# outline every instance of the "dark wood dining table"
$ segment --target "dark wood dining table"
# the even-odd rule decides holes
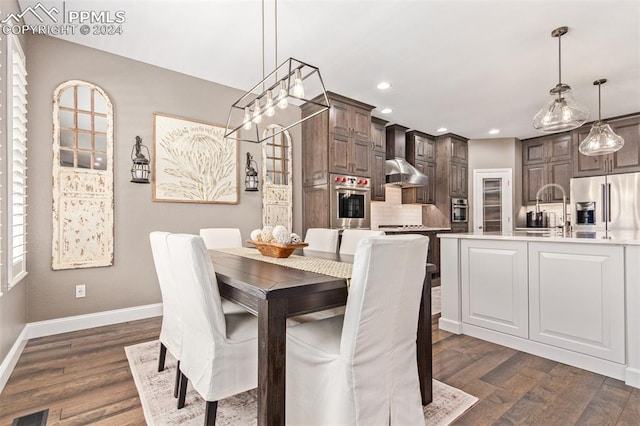
[[[345,279],[301,270],[214,250],[210,250],[221,296],[240,305],[258,317],[258,425],[268,426],[285,425],[286,339],[286,318],[346,305],[347,297],[347,284]],[[432,399],[431,274],[436,269],[434,265],[427,263],[417,334],[417,360],[423,406],[429,404]],[[299,249],[295,254],[352,263],[353,256]]]

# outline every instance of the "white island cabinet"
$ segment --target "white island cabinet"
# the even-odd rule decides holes
[[[458,334],[466,334],[619,379],[640,388],[640,233],[579,234],[564,236],[560,234],[529,234],[525,232],[505,233],[441,234],[441,249],[442,315],[439,322],[440,328]]]

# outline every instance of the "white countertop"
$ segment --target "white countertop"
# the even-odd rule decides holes
[[[574,231],[567,235],[563,235],[561,231],[542,232],[538,231],[529,232],[522,231],[489,232],[461,233],[447,233],[436,235],[441,238],[474,239],[486,239],[503,240],[526,241],[551,242],[585,243],[596,244],[629,245],[640,245],[640,230],[635,231],[631,231],[585,232]]]
[[[410,227],[401,227],[403,226],[395,227],[387,227],[381,226],[376,229],[382,231],[389,233],[400,233],[423,232],[434,232],[445,231],[449,231],[452,229],[449,227],[418,227],[414,226]]]

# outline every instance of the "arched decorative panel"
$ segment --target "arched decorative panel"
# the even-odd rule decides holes
[[[55,90],[53,100],[53,176],[52,267],[54,270],[109,266],[113,264],[114,231],[113,227],[113,108],[110,99],[100,87],[84,81],[72,80],[60,84]]]
[[[262,142],[263,158],[262,164],[263,192],[263,226],[271,226],[282,225],[292,232],[292,140],[289,132],[286,130],[281,133],[272,136]],[[280,129],[280,125],[270,125],[264,132],[266,136],[272,135]]]

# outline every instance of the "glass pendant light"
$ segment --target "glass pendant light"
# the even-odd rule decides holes
[[[608,81],[605,79],[600,79],[593,82],[593,84],[598,86],[598,120],[593,125],[587,137],[579,144],[579,152],[584,155],[591,156],[609,154],[620,150],[624,144],[624,139],[613,131],[609,125],[602,121],[601,116],[601,85]]]
[[[272,91],[270,89],[267,93],[265,108],[265,116],[270,117],[274,116],[275,112],[273,101]]]
[[[261,123],[262,119],[262,117],[260,113],[260,106],[259,99],[256,99],[254,104],[253,121],[256,125],[257,124]]]
[[[573,97],[570,86],[561,82],[561,37],[568,32],[568,27],[559,27],[552,31],[552,37],[558,38],[559,56],[559,81],[557,85],[550,90],[551,98],[533,118],[533,127],[538,130],[545,133],[549,133],[570,130],[578,127],[585,123],[589,117],[589,113],[585,106],[576,101]]]
[[[244,112],[243,123],[243,129],[248,130],[252,129],[251,128],[251,119],[250,112],[248,107],[245,107]]]
[[[293,89],[293,96],[300,98],[304,98],[304,92],[303,83],[302,81],[300,69],[296,69],[295,72],[294,84]]]
[[[288,94],[285,81],[280,81],[280,87],[278,97],[278,104],[277,104],[280,109],[284,109],[287,108],[288,104]]]

